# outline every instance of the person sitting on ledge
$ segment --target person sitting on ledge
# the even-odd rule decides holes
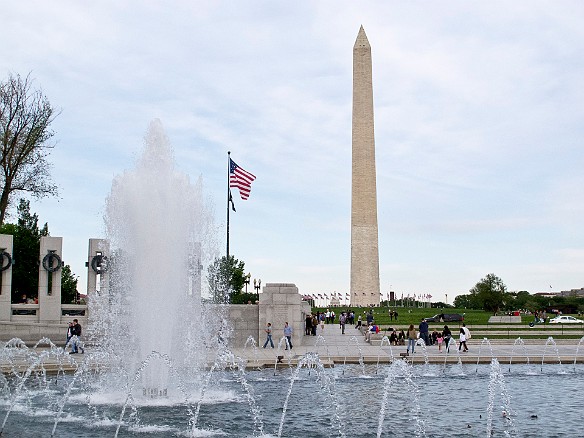
[[[371,334],[379,333],[379,328],[373,321],[365,334],[365,338],[366,342],[371,342]]]
[[[397,345],[398,341],[398,337],[396,332],[397,331],[393,330],[389,338],[389,341],[391,345]]]
[[[405,334],[403,329],[399,332],[398,337],[398,345],[405,345]]]

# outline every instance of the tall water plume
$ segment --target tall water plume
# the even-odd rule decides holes
[[[178,366],[204,361],[203,342],[200,336],[202,323],[201,288],[205,268],[214,254],[216,244],[210,209],[205,204],[200,180],[194,185],[190,183],[188,176],[176,170],[171,145],[159,120],[153,120],[145,136],[144,150],[134,169],[116,177],[113,182],[111,192],[106,202],[106,229],[112,250],[111,255],[110,284],[105,298],[109,315],[105,317],[108,334],[103,343],[116,354],[121,354],[120,364],[126,368],[126,374],[131,374],[142,360],[153,351],[169,356]],[[163,365],[150,367],[144,378],[144,389],[166,392],[168,375]]]

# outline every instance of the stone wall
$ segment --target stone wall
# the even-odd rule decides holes
[[[230,346],[235,348],[244,346],[249,336],[252,336],[258,343],[258,332],[259,310],[259,305],[254,305],[242,304],[240,305],[233,305],[229,306],[229,318],[233,326],[233,334],[230,340]]]
[[[283,336],[283,328],[286,320],[293,329],[292,343],[296,346],[301,346],[304,338],[304,323],[306,315],[311,311],[309,304],[303,301],[298,289],[294,284],[284,283],[268,283],[260,294],[259,304],[229,305],[228,315],[233,327],[233,332],[229,342],[231,348],[242,348],[250,335],[254,338],[258,346],[262,346],[266,338],[264,330],[267,322],[271,322],[273,327],[273,340],[276,345]],[[13,322],[0,322],[0,340],[7,341],[12,338],[17,337],[32,345],[44,337],[49,337],[56,345],[64,345],[66,338],[67,322],[75,317],[69,316],[62,316],[61,324],[53,323],[39,323],[31,320],[38,317],[30,315],[31,321]],[[76,316],[85,331],[87,327],[87,317]]]

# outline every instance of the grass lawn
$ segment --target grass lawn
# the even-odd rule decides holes
[[[464,315],[464,323],[470,327],[477,325],[487,325],[494,330],[503,328],[513,330],[525,329],[526,325],[533,321],[533,316],[527,315],[522,315],[522,322],[518,324],[499,323],[495,324],[489,324],[488,321],[492,313],[487,311],[466,309],[448,308],[443,310],[435,308],[377,307],[373,309],[374,321],[384,329],[389,326],[397,328],[407,328],[411,323],[417,329],[422,318],[431,317],[440,313],[452,314],[456,313]],[[366,319],[366,314],[370,309],[366,308],[350,307],[338,307],[333,309],[336,315],[336,323],[341,312],[351,310],[355,311],[355,321],[360,314],[365,324]],[[539,324],[535,326],[539,330],[561,330],[562,325],[546,324]],[[562,328],[569,331],[583,330],[582,326],[578,324],[573,326],[566,324]],[[390,309],[398,312],[398,320],[390,320],[389,313]],[[317,307],[311,311],[326,312],[327,308]],[[457,327],[463,324],[458,322],[445,323],[453,327]],[[431,326],[440,325],[444,324],[430,323]]]
[[[375,322],[381,326],[392,325],[407,326],[412,323],[417,327],[422,318],[430,317],[440,313],[455,313],[464,314],[464,322],[468,324],[487,324],[491,313],[480,310],[457,309],[451,308],[442,310],[433,308],[377,307],[372,309]],[[338,317],[342,311],[354,310],[356,319],[360,314],[365,322],[366,313],[370,310],[367,308],[343,307],[333,308],[336,315],[336,321],[338,321]],[[395,319],[390,321],[389,312],[390,309],[398,312],[397,325]],[[326,308],[317,307],[312,310],[314,312],[318,311],[325,312]]]

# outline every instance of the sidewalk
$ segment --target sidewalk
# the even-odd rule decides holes
[[[389,363],[392,358],[401,359],[400,353],[406,353],[407,346],[388,346],[386,342],[381,348],[379,340],[373,345],[366,342],[363,335],[352,326],[346,325],[344,336],[338,324],[325,324],[325,330],[317,329],[317,336],[303,336],[303,345],[294,347],[291,351],[283,350],[286,344],[282,343],[282,348],[278,349],[279,339],[274,338],[275,348],[260,348],[264,341],[260,340],[260,347],[254,352],[252,348],[236,348],[232,350],[235,355],[247,359],[249,367],[275,366],[278,356],[282,356],[283,365],[296,364],[299,359],[308,352],[317,353],[324,365],[331,366],[347,363],[357,363],[361,360],[365,363]],[[413,355],[409,355],[406,359],[413,363],[423,363],[427,360],[431,363],[458,363],[459,359],[463,363],[490,363],[494,356],[502,363],[539,363],[573,363],[576,357],[577,363],[584,363],[584,342],[578,348],[579,340],[562,340],[556,344],[549,342],[546,348],[546,340],[541,340],[539,344],[532,343],[521,345],[515,339],[499,340],[492,344],[488,341],[474,337],[467,342],[469,351],[461,354],[453,347],[448,354],[443,347],[440,353],[436,345],[426,347],[417,346]]]
[[[292,350],[284,350],[285,342],[280,338],[273,337],[275,348],[261,348],[265,339],[260,339],[256,348],[240,346],[231,350],[234,356],[245,359],[247,368],[278,367],[296,366],[301,358],[308,353],[316,353],[324,366],[331,367],[340,365],[361,363],[368,364],[386,364],[394,360],[404,359],[414,364],[423,364],[427,361],[434,364],[454,364],[460,362],[464,364],[491,363],[492,358],[497,358],[501,364],[524,364],[561,363],[567,365],[577,363],[584,363],[584,341],[580,339],[564,339],[556,341],[538,340],[523,341],[498,339],[491,342],[475,335],[467,344],[470,351],[461,353],[453,346],[448,354],[443,346],[441,353],[436,345],[425,348],[420,345],[416,346],[414,354],[404,357],[407,346],[389,346],[385,341],[381,347],[381,340],[373,341],[373,345],[366,342],[360,331],[347,324],[344,336],[338,324],[326,324],[324,330],[317,328],[317,336],[302,336],[302,345],[294,345]],[[45,372],[50,373],[75,371],[91,352],[91,347],[85,354],[68,355],[66,361],[48,362],[43,363]],[[14,366],[22,373],[29,367],[29,362],[0,363],[0,372],[8,373]],[[216,357],[208,357],[208,361],[211,365]]]

